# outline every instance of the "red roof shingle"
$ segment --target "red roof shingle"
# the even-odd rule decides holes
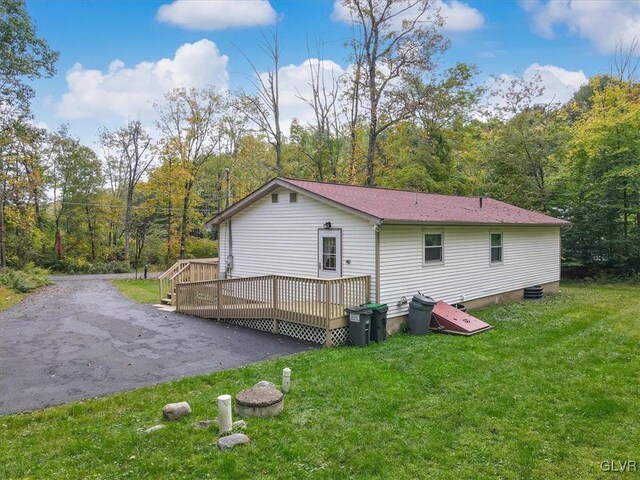
[[[484,197],[480,208],[480,198],[415,192],[379,188],[317,182],[296,179],[282,178],[281,181],[334,202],[377,218],[388,223],[481,224],[540,225],[569,225],[569,222],[540,213],[521,208],[489,198]]]

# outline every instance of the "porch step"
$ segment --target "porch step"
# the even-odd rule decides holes
[[[172,292],[167,292],[167,298],[171,299],[173,294]]]
[[[167,305],[171,304],[171,299],[169,298],[163,298],[162,300],[161,298],[161,303]]]

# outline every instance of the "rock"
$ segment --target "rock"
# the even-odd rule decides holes
[[[148,428],[144,430],[144,433],[151,433],[165,428],[166,426],[162,424],[159,424]]]
[[[205,420],[193,423],[192,427],[196,429],[206,429],[210,427],[211,425],[215,425],[219,424],[217,419],[212,419],[214,420]]]
[[[239,420],[232,423],[232,429],[239,429],[243,430],[247,428],[247,425],[245,421],[243,420]]]
[[[166,420],[177,420],[191,413],[191,409],[190,405],[186,402],[180,402],[178,403],[172,403],[168,404],[163,407],[163,415]]]
[[[277,416],[283,410],[284,402],[284,397],[282,393],[273,386],[262,387],[255,386],[251,388],[240,392],[236,396],[236,411],[240,416],[267,417]]]
[[[238,445],[246,444],[250,442],[250,439],[244,434],[240,433],[236,433],[231,435],[222,437],[218,439],[218,445],[219,449],[223,450],[230,449]]]
[[[275,388],[275,384],[271,382],[264,380],[262,380],[254,385],[254,388]]]

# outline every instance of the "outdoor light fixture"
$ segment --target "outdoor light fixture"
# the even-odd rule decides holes
[[[324,228],[326,229],[330,229],[332,225],[331,222],[327,222],[324,224]]]

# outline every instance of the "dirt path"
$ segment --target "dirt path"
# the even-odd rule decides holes
[[[40,290],[19,304],[0,314],[0,414],[31,410],[204,373],[220,370],[305,350],[313,347],[289,338],[174,313],[162,312],[150,305],[138,304],[122,296],[110,282],[114,275],[54,276],[55,284]]]

